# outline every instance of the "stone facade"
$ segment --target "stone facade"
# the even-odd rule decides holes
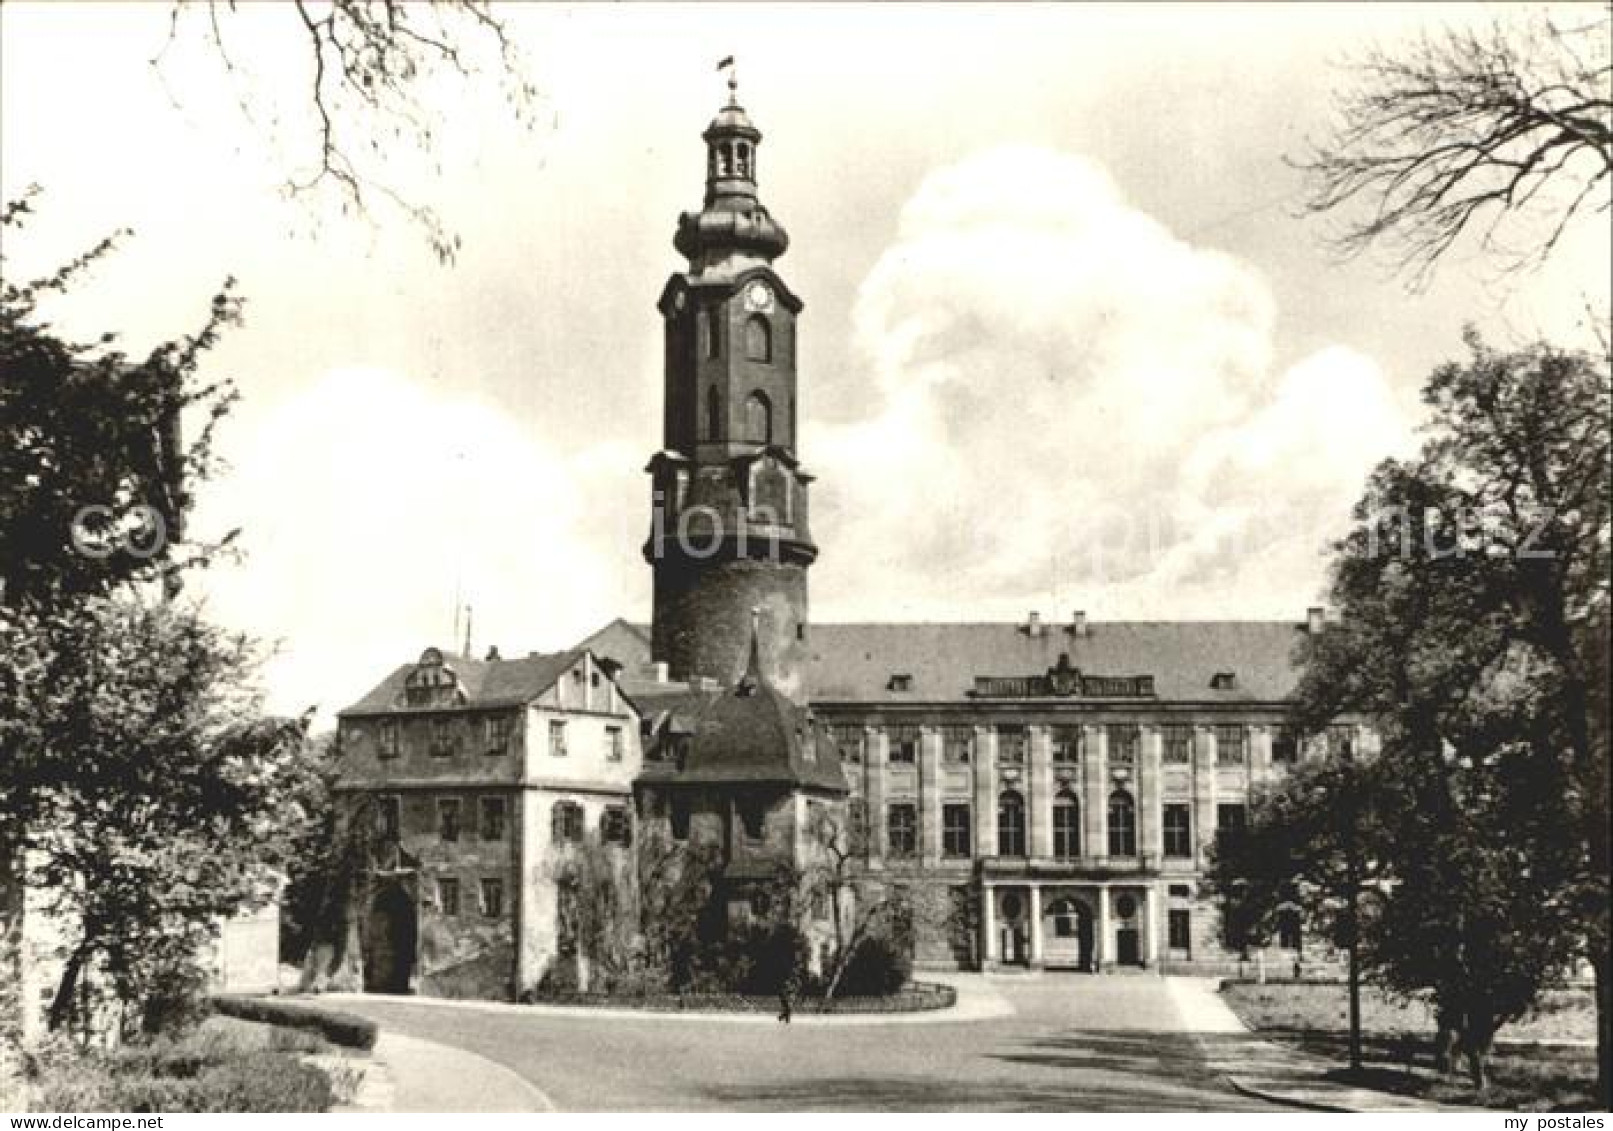
[[[370,989],[452,996],[509,997],[535,985],[559,955],[557,868],[565,848],[591,836],[626,845],[632,836],[631,784],[640,766],[640,718],[607,669],[587,650],[513,660],[474,661],[428,649],[417,663],[401,668],[340,718],[340,791],[350,820],[374,823],[363,906],[354,908],[346,973]]]

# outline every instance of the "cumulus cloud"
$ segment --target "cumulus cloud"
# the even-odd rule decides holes
[[[835,397],[860,395],[874,402],[861,420],[809,430],[805,455],[822,470],[814,519],[826,550],[814,582],[826,615],[856,617],[1010,615],[1045,602],[1069,600],[1108,617],[1284,615],[1312,599],[1322,579],[1320,547],[1339,525],[1371,464],[1403,446],[1409,431],[1383,375],[1371,359],[1341,346],[1328,347],[1279,371],[1273,359],[1277,303],[1261,275],[1229,255],[1186,242],[1131,205],[1103,169],[1079,157],[1031,147],[985,151],[929,176],[903,211],[897,238],[865,279],[856,307],[856,343],[872,372],[872,389],[834,388]]]
[[[617,522],[598,520],[600,502],[634,487],[638,462],[615,442],[563,454],[543,447],[498,407],[384,369],[334,369],[270,414],[232,455],[232,471],[207,493],[198,526],[203,532],[243,525],[244,564],[221,567],[204,582],[208,601],[221,618],[281,644],[266,674],[277,708],[338,710],[427,644],[453,647],[455,594],[474,605],[476,650],[497,642],[506,655],[566,645],[597,626],[593,619],[620,604],[621,588],[637,564]]]

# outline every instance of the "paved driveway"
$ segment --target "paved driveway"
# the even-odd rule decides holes
[[[706,1018],[555,1015],[516,1007],[489,1009],[353,998],[341,1006],[371,1016],[390,1030],[471,1050],[509,1067],[538,1087],[562,1110],[1156,1110],[1259,1110],[1263,1105],[1235,1093],[1209,1068],[1195,1031],[1235,1039],[1231,1017],[1204,984],[1145,976],[1050,975],[966,979],[965,994],[1002,997],[1011,1008],[994,1017],[925,1023],[789,1026]]]

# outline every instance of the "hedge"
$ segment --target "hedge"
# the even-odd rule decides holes
[[[568,991],[542,991],[530,994],[523,1000],[537,1004],[636,1009],[655,1012],[777,1013],[780,1004],[779,997],[720,992],[632,994]],[[894,993],[877,996],[846,996],[833,998],[825,1011],[823,999],[815,996],[802,996],[792,999],[792,1006],[801,1016],[814,1013],[853,1014],[920,1012],[949,1008],[957,1001],[954,987],[933,983],[915,982]]]
[[[254,997],[234,995],[219,995],[212,998],[213,1007],[220,1014],[245,1020],[317,1032],[334,1044],[362,1050],[372,1049],[378,1037],[378,1026],[368,1019],[352,1014],[271,997]]]

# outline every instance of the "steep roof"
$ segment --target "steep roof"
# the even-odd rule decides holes
[[[846,786],[837,751],[832,744],[818,742],[810,712],[777,690],[763,674],[757,641],[753,634],[748,669],[734,685],[708,698],[691,720],[690,735],[684,742],[681,763],[674,768],[664,762],[659,766],[646,765],[647,777],[693,784],[763,783],[813,787],[843,793]]]
[[[892,623],[814,624],[809,628],[807,684],[813,702],[949,702],[965,700],[979,677],[1038,677],[1057,667],[1061,653],[1086,676],[1152,676],[1154,697],[1162,701],[1215,702],[1277,702],[1290,695],[1297,682],[1296,650],[1305,638],[1305,624],[1298,621],[1090,621],[1083,636],[1073,633],[1068,625],[1048,623],[1033,637],[1022,623]],[[641,650],[610,653],[629,667],[649,661],[648,627],[620,622],[637,634]],[[908,691],[897,691],[890,685],[894,675],[910,676]],[[1231,687],[1211,686],[1218,672],[1235,676]]]
[[[440,651],[443,667],[453,672],[465,697],[459,708],[484,708],[525,704],[549,689],[586,652],[581,647],[562,652],[543,654],[534,653],[522,658],[482,660]],[[406,680],[420,665],[418,661],[400,666],[357,702],[339,713],[339,717],[386,714],[405,709],[404,694]],[[441,710],[441,707],[420,707],[415,710]]]
[[[1293,655],[1305,635],[1303,623],[1232,621],[1092,622],[1078,635],[1065,625],[1047,624],[1034,636],[1020,623],[814,624],[810,630],[807,680],[813,702],[960,701],[968,696],[978,677],[1040,677],[1059,666],[1063,654],[1071,667],[1088,676],[1117,677],[1152,676],[1154,697],[1161,701],[1226,702],[1278,701],[1291,694],[1298,678]],[[1232,673],[1231,687],[1212,687],[1216,673]],[[896,690],[892,676],[908,675],[907,690]]]
[[[648,626],[636,625],[629,622],[624,618],[617,617],[574,646],[576,650],[588,650],[601,659],[611,659],[628,668],[647,662],[650,657],[650,636]]]

